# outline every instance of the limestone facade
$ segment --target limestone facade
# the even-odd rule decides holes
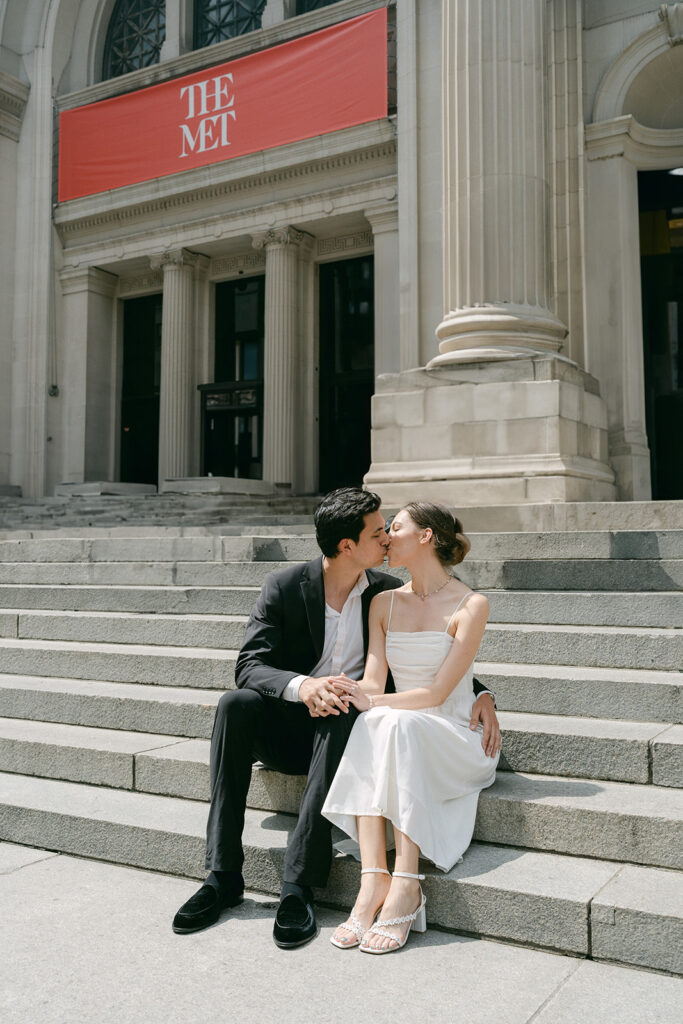
[[[650,456],[646,425],[638,224],[638,171],[683,167],[683,53],[680,5],[621,0],[390,0],[390,49],[395,57],[395,103],[386,119],[61,204],[56,202],[56,113],[229,61],[383,6],[383,0],[340,0],[298,16],[293,0],[267,0],[260,30],[198,50],[192,49],[192,0],[166,0],[166,36],[159,64],[103,82],[101,57],[115,0],[7,0],[0,4],[0,346],[0,488],[20,487],[29,498],[54,493],[57,486],[119,480],[124,301],[162,292],[159,483],[189,479],[200,488],[200,385],[213,380],[215,287],[221,282],[265,273],[263,489],[312,494],[318,489],[319,272],[323,263],[373,254],[375,394],[372,407],[372,463],[364,480],[393,505],[425,493],[454,504],[650,499]]]

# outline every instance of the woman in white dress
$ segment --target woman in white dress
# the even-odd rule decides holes
[[[321,813],[360,844],[362,868],[360,892],[348,921],[336,929],[331,941],[342,949],[359,945],[364,952],[385,953],[403,947],[411,928],[424,931],[426,926],[418,863],[420,854],[446,872],[460,859],[472,839],[479,791],[493,783],[500,749],[490,758],[482,748],[480,732],[471,730],[473,664],[490,611],[487,598],[470,590],[446,570],[463,559],[471,547],[459,521],[443,506],[415,501],[396,514],[390,529],[389,566],[406,566],[412,579],[404,587],[376,595],[370,607],[370,639],[364,675],[347,699],[360,711]],[[396,850],[395,867],[392,877],[386,867],[386,822],[393,824]],[[392,672],[396,693],[385,693],[388,668]]]

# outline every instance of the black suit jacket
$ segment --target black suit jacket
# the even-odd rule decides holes
[[[322,564],[322,556],[307,563],[294,565],[268,575],[247,623],[244,641],[236,662],[235,677],[237,687],[253,689],[265,696],[280,699],[288,683],[298,675],[309,675],[321,656],[324,644],[325,620],[325,603]],[[366,572],[369,584],[362,595],[363,650],[366,657],[369,637],[368,618],[370,603],[375,594],[402,586],[401,581],[392,575],[369,568]],[[473,691],[477,694],[484,688],[475,679]],[[389,672],[387,691],[393,691],[393,681]]]
[[[268,697],[281,698],[288,683],[298,675],[308,675],[319,660],[324,646],[325,620],[325,603],[322,564],[321,557],[307,563],[294,565],[268,575],[246,626],[244,642],[236,662],[235,677],[237,687],[253,689]],[[368,615],[371,599],[379,592],[401,586],[401,581],[392,575],[369,568],[366,572],[369,584],[361,596],[363,631],[364,656],[368,647]]]

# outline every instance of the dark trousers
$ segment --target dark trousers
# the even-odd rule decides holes
[[[304,704],[264,697],[254,690],[241,689],[225,693],[218,704],[211,742],[211,802],[207,828],[206,868],[215,871],[241,871],[244,858],[242,843],[246,803],[253,763],[260,760],[268,767],[287,774],[308,774],[308,779],[302,799],[297,824],[290,838],[285,857],[284,880],[314,887],[326,886],[331,862],[331,824],[320,812],[358,713],[352,707],[347,715],[312,718]]]

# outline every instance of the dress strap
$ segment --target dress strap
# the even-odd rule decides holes
[[[461,599],[455,609],[448,621],[445,632],[449,632],[451,624],[457,613],[466,600],[475,592],[469,590]]]
[[[396,588],[392,588],[391,593],[390,611],[388,620],[387,625],[387,632],[389,631],[393,610],[394,597]]]

